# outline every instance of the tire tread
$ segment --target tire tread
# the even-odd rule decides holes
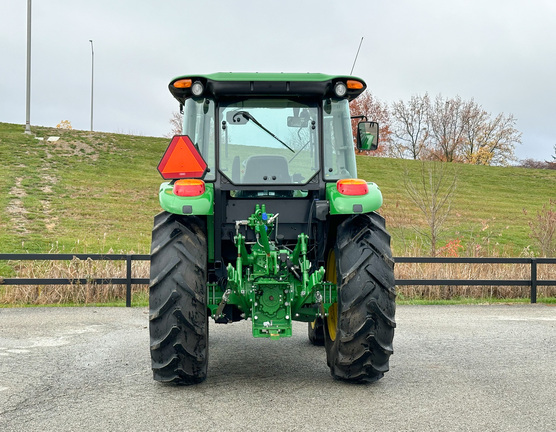
[[[152,240],[149,306],[149,319],[150,347],[153,377],[157,381],[187,385],[201,382],[206,378],[208,359],[208,314],[206,302],[206,282],[207,242],[203,220],[194,216],[182,216],[163,212],[155,217]]]
[[[394,264],[390,247],[390,236],[385,228],[384,218],[375,213],[355,215],[347,219],[339,225],[335,249],[338,280],[338,318],[336,338],[333,342],[328,335],[328,331],[325,327],[325,343],[327,354],[327,360],[334,378],[355,382],[373,382],[383,377],[384,373],[388,371],[395,325],[395,281],[393,271]]]

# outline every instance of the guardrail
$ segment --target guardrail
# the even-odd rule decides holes
[[[476,264],[530,264],[530,279],[521,280],[485,279],[468,280],[448,279],[397,279],[395,284],[399,286],[416,285],[445,286],[529,286],[531,303],[537,303],[537,286],[556,286],[556,280],[538,280],[537,275],[537,265],[542,264],[556,264],[556,258],[462,258],[428,257],[394,257],[396,263],[439,263],[461,264],[465,263]],[[126,278],[0,278],[0,285],[67,285],[93,283],[101,285],[114,284],[126,284],[126,306],[131,307],[131,287],[135,284],[149,284],[149,278],[132,278],[132,261],[150,261],[150,255],[146,254],[0,254],[0,260],[41,260],[45,261],[56,260],[70,261],[74,259],[85,260],[89,259],[94,260],[126,261]]]

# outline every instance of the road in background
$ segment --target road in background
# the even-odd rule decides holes
[[[205,383],[190,388],[164,385],[153,381],[150,367],[147,309],[140,308],[46,308],[0,309],[0,431],[153,431],[172,430],[195,431],[312,431],[321,430],[354,431],[556,431],[556,411],[553,398],[556,379],[556,308],[544,305],[496,305],[489,306],[398,306],[394,354],[391,359],[391,369],[381,381],[370,385],[352,385],[333,380],[326,364],[324,348],[312,346],[307,339],[306,324],[294,323],[294,337],[275,341],[251,338],[250,322],[211,326],[209,376]]]

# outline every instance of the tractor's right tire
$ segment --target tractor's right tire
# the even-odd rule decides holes
[[[335,260],[331,252],[332,267],[329,272],[336,274],[337,284],[337,302],[330,307],[324,323],[325,346],[327,354],[327,361],[333,377],[352,382],[372,382],[382,378],[385,372],[389,370],[389,359],[393,351],[392,345],[395,325],[395,291],[394,266],[390,246],[390,235],[386,232],[383,218],[375,213],[350,216],[338,226],[336,244],[334,250]]]
[[[318,346],[323,346],[325,341],[324,338],[324,326],[322,318],[318,317],[312,322],[308,322],[308,336],[309,340],[313,345]]]
[[[206,379],[208,359],[208,315],[206,295],[207,269],[207,240],[204,220],[194,216],[183,216],[162,212],[155,217],[152,235],[149,304],[150,348],[154,380],[184,385],[200,383]]]

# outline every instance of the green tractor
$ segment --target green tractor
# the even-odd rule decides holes
[[[207,377],[209,318],[219,325],[250,319],[254,337],[277,339],[292,336],[292,321],[307,322],[310,343],[325,346],[328,367],[335,378],[353,382],[372,382],[380,379],[389,368],[395,324],[395,284],[389,235],[382,217],[376,212],[382,204],[382,195],[376,184],[358,179],[349,103],[364,91],[367,84],[357,77],[285,73],[219,73],[178,77],[168,85],[183,114],[183,134],[173,138],[157,169],[165,180],[159,190],[160,204],[164,211],[155,217],[152,235],[149,308],[150,347],[154,380],[179,384],[201,383]],[[357,149],[376,150],[379,124],[362,120],[357,124]]]

